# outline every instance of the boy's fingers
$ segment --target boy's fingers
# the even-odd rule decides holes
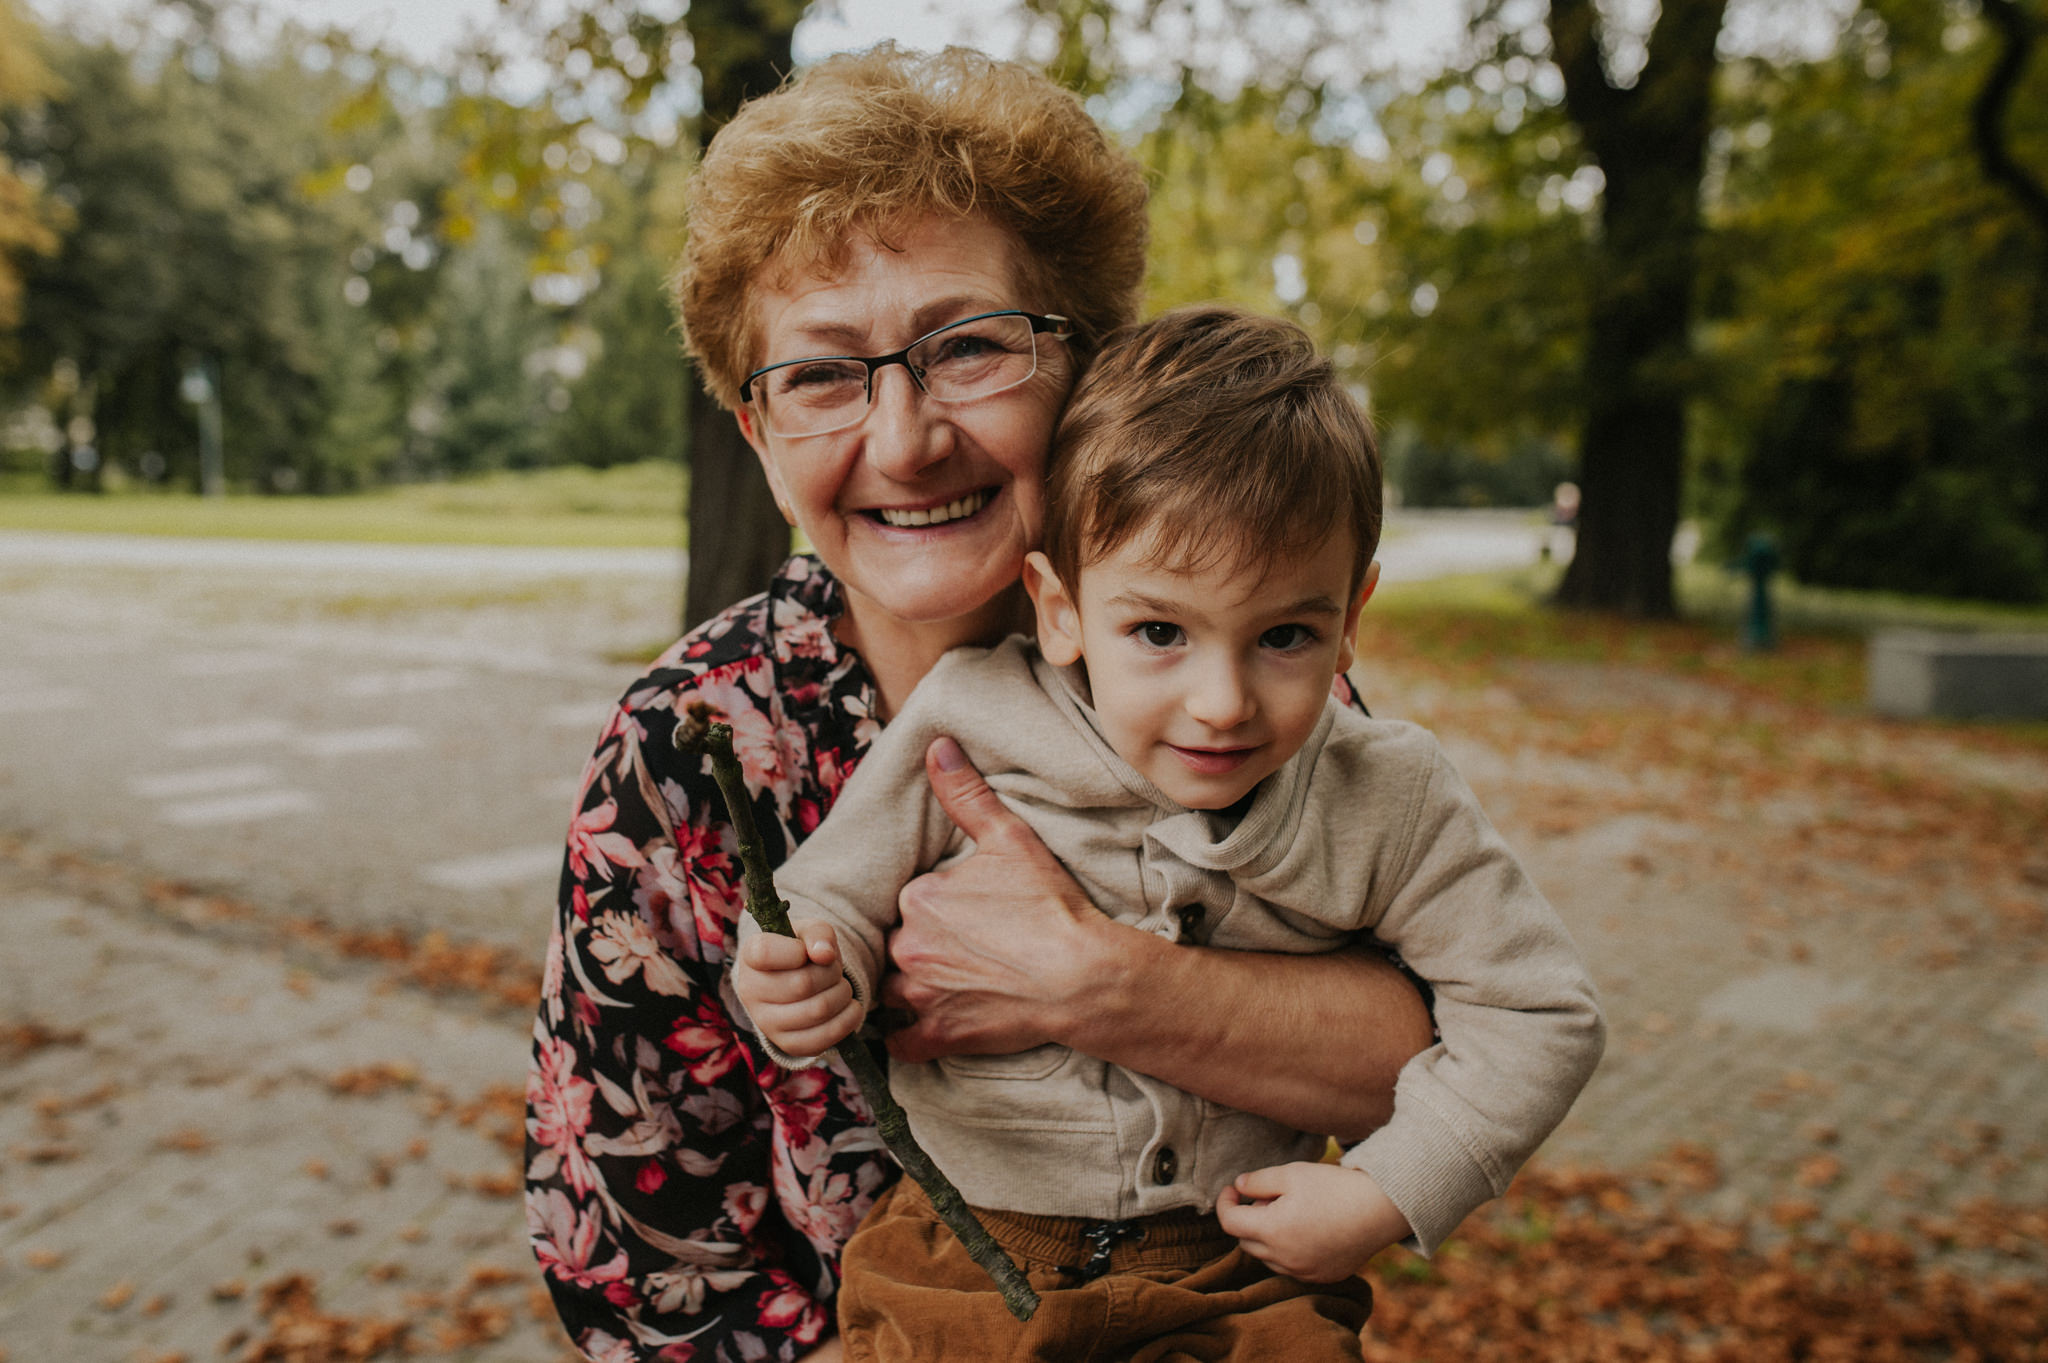
[[[810,921],[795,925],[795,930],[806,951],[808,962],[819,965],[834,964],[838,959],[838,954],[835,929],[829,923]]]
[[[777,972],[799,969],[809,961],[807,948],[801,940],[776,934],[762,933],[743,942],[740,951],[740,961],[758,971]]]
[[[1245,1198],[1258,1199],[1271,1199],[1281,1197],[1288,1189],[1288,1181],[1284,1167],[1274,1166],[1246,1172],[1238,1176],[1234,1183],[1234,1190]]]
[[[1015,814],[1002,804],[953,738],[943,735],[931,742],[926,754],[927,777],[936,798],[954,824],[978,846],[985,847],[1013,838],[1023,826]]]
[[[790,1055],[807,1057],[821,1053],[842,1041],[858,1027],[863,1010],[858,1003],[849,999],[843,1006],[827,1012],[822,1018],[812,1023],[797,1025],[777,1025],[770,1029],[778,1046]]]

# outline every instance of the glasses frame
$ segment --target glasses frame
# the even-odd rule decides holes
[[[1070,319],[1056,314],[1037,314],[1019,309],[1000,309],[954,320],[923,334],[898,351],[879,356],[831,355],[810,356],[763,366],[747,375],[740,386],[741,403],[751,405],[755,402],[754,381],[774,371],[795,366],[825,362],[861,363],[865,368],[865,393],[861,413],[841,426],[799,433],[777,432],[768,422],[765,393],[758,408],[765,428],[782,439],[797,439],[835,433],[859,424],[872,404],[874,379],[878,370],[900,363],[910,375],[919,392],[937,402],[958,403],[971,402],[1014,390],[1036,374],[1036,337],[1047,334],[1064,341],[1074,334]],[[1033,341],[1033,363],[1031,371],[1009,386],[969,397],[949,399],[933,395],[925,385],[923,371],[909,362],[909,353],[943,332],[978,321],[1011,316],[1023,318],[1030,324]]]

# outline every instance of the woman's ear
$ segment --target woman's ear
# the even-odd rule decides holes
[[[1080,620],[1077,605],[1044,553],[1035,551],[1027,555],[1023,570],[1023,582],[1035,608],[1039,649],[1047,660],[1059,666],[1071,665],[1082,657]]]
[[[1348,671],[1355,660],[1357,631],[1362,610],[1374,593],[1382,570],[1376,559],[1368,565],[1362,584],[1349,605],[1343,625],[1342,638],[1338,655],[1338,672]]]
[[[757,456],[769,484],[774,501],[788,524],[795,526],[796,522],[774,459],[769,450],[765,430],[759,426],[754,413],[750,408],[743,406],[733,412],[744,438]]]

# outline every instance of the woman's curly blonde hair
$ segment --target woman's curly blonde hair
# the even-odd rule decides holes
[[[833,57],[797,75],[775,93],[751,101],[714,137],[692,182],[684,254],[671,284],[688,346],[712,395],[728,409],[738,407],[741,380],[760,363],[751,294],[771,261],[777,271],[838,267],[857,232],[885,240],[890,229],[927,214],[980,218],[1010,233],[1022,247],[1024,304],[1068,317],[1075,328],[1072,348],[1083,363],[1106,334],[1135,318],[1147,243],[1146,186],[1139,166],[1101,131],[1074,96],[1031,68],[961,48],[919,54],[884,44],[865,52]]]

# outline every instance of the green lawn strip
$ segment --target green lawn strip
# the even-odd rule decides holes
[[[577,547],[670,547],[681,542],[684,475],[675,465],[649,463],[602,470],[567,468],[521,473],[500,473],[458,482],[408,485],[333,497],[236,495],[208,500],[184,493],[129,491],[100,495],[55,493],[44,488],[0,487],[0,528],[185,537]]]

